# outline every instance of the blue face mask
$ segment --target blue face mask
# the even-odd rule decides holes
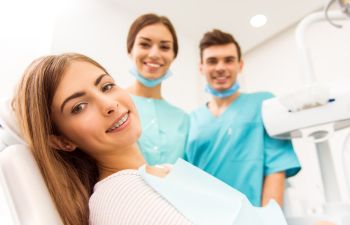
[[[229,89],[222,91],[218,91],[214,89],[208,84],[205,87],[205,91],[210,94],[216,97],[220,98],[224,98],[232,95],[237,92],[240,87],[237,81],[236,83],[229,88]]]
[[[145,78],[142,74],[139,73],[135,66],[132,66],[131,70],[130,68],[130,73],[140,82],[145,86],[148,87],[154,87],[161,83],[162,81],[166,79],[172,75],[172,72],[169,70],[166,71],[160,78],[156,79],[149,79]]]

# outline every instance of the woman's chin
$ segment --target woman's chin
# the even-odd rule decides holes
[[[138,130],[138,132],[137,130],[135,137],[136,135],[136,141],[141,137],[142,131],[140,126]]]

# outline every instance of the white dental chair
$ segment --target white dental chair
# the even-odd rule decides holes
[[[61,225],[63,224],[56,209],[37,165],[30,151],[21,137],[18,128],[13,111],[8,100],[4,100],[0,102],[0,192],[0,224],[13,225]]]

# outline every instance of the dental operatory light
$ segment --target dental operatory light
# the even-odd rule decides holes
[[[257,28],[261,27],[265,25],[267,21],[267,17],[265,15],[259,14],[257,15],[256,15],[252,17],[251,16],[250,22],[251,26]]]
[[[298,25],[296,29],[296,40],[299,57],[304,73],[306,85],[293,92],[286,95],[269,99],[263,102],[262,113],[265,128],[269,135],[276,138],[285,139],[289,139],[302,138],[315,144],[318,163],[320,171],[324,201],[320,206],[322,211],[311,214],[303,213],[299,215],[290,215],[287,219],[289,225],[314,225],[316,220],[323,220],[327,219],[337,225],[349,225],[350,217],[350,204],[342,198],[337,178],[333,156],[329,142],[331,135],[336,132],[346,128],[350,128],[350,89],[348,88],[350,84],[350,79],[343,79],[323,84],[317,82],[308,46],[306,44],[306,32],[309,27],[317,22],[328,21],[334,26],[341,28],[341,25],[336,24],[332,21],[340,20],[342,21],[350,19],[350,0],[329,0],[331,5],[336,1],[341,5],[340,10],[328,12],[329,6],[323,11],[313,13],[304,18]],[[350,184],[350,169],[349,165],[350,153],[350,132],[345,141],[341,157],[347,185]]]

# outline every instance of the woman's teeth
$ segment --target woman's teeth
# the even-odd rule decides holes
[[[160,64],[148,63],[147,64],[148,66],[158,68],[160,67]]]
[[[124,124],[127,120],[129,116],[129,113],[126,114],[117,122],[109,129],[108,128],[108,132],[112,131],[117,128]]]
[[[220,80],[226,80],[228,78],[224,77],[218,77],[215,79]]]

